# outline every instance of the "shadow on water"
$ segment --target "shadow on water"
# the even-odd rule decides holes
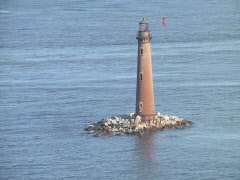
[[[158,153],[156,152],[158,148],[157,149],[156,142],[156,137],[157,133],[155,132],[151,132],[146,134],[145,134],[136,139],[136,152],[135,156],[137,159],[137,163],[136,165],[138,169],[138,172],[140,172],[139,177],[141,179],[147,179],[153,177],[151,178],[156,178],[155,175],[160,173],[160,170],[155,167],[160,167],[159,164],[157,156]]]
[[[137,143],[139,151],[138,152],[139,159],[146,160],[154,159],[154,144],[155,134],[153,133],[147,133],[141,136],[137,139],[138,141]]]

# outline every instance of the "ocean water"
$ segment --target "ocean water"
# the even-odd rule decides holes
[[[236,180],[240,177],[240,72],[240,25],[240,0],[209,0],[183,1],[173,0],[169,1],[155,0],[114,1],[106,0],[91,1],[75,0],[44,0],[40,1],[28,0],[0,0],[0,118],[0,179],[145,179],[185,179],[213,179]],[[135,109],[136,72],[137,64],[137,41],[135,37],[138,29],[138,23],[144,17],[149,21],[152,35],[152,54],[156,112],[181,117],[193,122],[194,126],[179,130],[167,130],[154,132],[141,136],[126,136],[97,139],[83,130],[89,123],[96,122],[104,118],[131,112]],[[167,25],[162,25],[162,16],[167,17]]]

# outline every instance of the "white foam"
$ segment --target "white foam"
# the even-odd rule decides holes
[[[0,10],[0,13],[4,14],[8,13],[12,13],[12,11],[2,10]]]

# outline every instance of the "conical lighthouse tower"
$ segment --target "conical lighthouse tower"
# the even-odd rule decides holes
[[[154,95],[153,84],[152,69],[151,50],[151,46],[150,42],[152,38],[150,33],[149,26],[149,22],[147,21],[143,18],[143,19],[139,24],[139,28],[138,33],[136,38],[138,41],[138,58],[137,75],[137,79],[136,100],[136,116],[140,116],[143,123],[145,122],[145,123],[152,120],[156,117],[156,114],[154,110]]]

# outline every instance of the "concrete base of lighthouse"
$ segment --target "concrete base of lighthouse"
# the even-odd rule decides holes
[[[147,122],[153,120],[157,117],[157,114],[151,114],[149,115],[138,115],[141,117],[142,121],[146,121]]]
[[[138,115],[137,116],[133,113],[129,113],[121,116],[117,116],[110,118],[106,118],[99,122],[90,124],[85,130],[93,134],[97,137],[100,137],[118,135],[128,134],[135,135],[142,135],[147,132],[158,130],[171,129],[177,129],[192,125],[193,123],[182,118],[175,116],[162,115],[158,113],[153,116],[145,117],[142,120],[142,117]]]

